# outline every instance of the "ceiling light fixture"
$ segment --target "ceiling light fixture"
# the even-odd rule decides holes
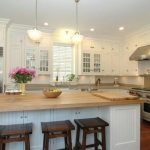
[[[124,27],[119,27],[119,30],[122,31],[124,30]]]
[[[48,22],[46,22],[45,21],[44,26],[48,26]]]
[[[90,31],[92,31],[92,32],[96,30],[93,28],[91,28]]]
[[[76,31],[73,36],[72,39],[73,42],[77,44],[82,41],[83,37],[80,33],[79,31],[78,18],[78,4],[80,0],[75,0],[76,6]]]
[[[36,42],[39,42],[42,36],[42,32],[38,30],[37,25],[37,0],[35,0],[35,25],[34,29],[30,30],[27,31],[27,33],[30,39]]]

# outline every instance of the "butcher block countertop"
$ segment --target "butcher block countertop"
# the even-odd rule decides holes
[[[106,106],[123,105],[138,104],[143,103],[142,100],[137,99],[129,100],[122,100],[114,101],[95,96],[91,93],[85,92],[64,92],[57,98],[47,98],[40,92],[38,93],[27,93],[27,94],[23,96],[21,95],[10,95],[0,94],[0,112],[17,111],[21,111],[40,110],[50,109],[69,108],[89,107]]]

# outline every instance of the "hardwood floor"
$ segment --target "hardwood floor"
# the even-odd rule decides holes
[[[150,122],[142,121],[141,124],[141,150],[150,150]]]

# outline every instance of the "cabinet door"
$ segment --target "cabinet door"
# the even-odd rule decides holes
[[[111,107],[110,112],[110,150],[140,150],[140,105],[132,105],[130,106],[119,106]]]
[[[5,26],[1,25],[0,26],[0,46],[4,47],[5,45]]]
[[[111,66],[110,64],[111,68],[110,66],[111,75],[119,75],[119,70],[120,66],[119,61],[119,55],[120,57],[119,52],[114,52],[112,53],[111,54]]]
[[[24,123],[33,123],[33,129],[31,137],[30,135],[31,141],[31,149],[34,150],[41,150],[43,145],[43,135],[41,129],[41,122],[48,122],[52,120],[51,111],[49,110],[40,110],[42,111],[38,110],[40,111],[29,111],[24,113]]]
[[[100,74],[101,70],[101,55],[97,53],[98,54],[94,53],[94,57],[93,64],[94,62],[93,66],[94,64],[93,68],[95,68],[93,70],[95,75],[96,73],[96,75]]]
[[[17,124],[23,124],[24,120],[23,119],[23,112],[1,112],[0,115],[0,125],[4,125]],[[6,149],[9,150],[22,150],[23,148],[23,143],[21,142],[17,143],[10,143],[6,144]]]
[[[101,56],[101,74],[104,75],[110,75],[110,71],[111,63],[110,64],[111,57],[109,53],[103,53]]]
[[[36,55],[37,51],[35,47],[31,47],[33,48],[26,48],[26,66],[27,68],[31,68],[36,69],[37,67],[37,62],[36,57],[37,59],[37,53]]]
[[[82,70],[83,74],[90,74],[91,70],[91,54],[89,53],[84,53],[86,52],[82,53]]]
[[[39,54],[40,55],[39,58],[40,56],[39,61],[39,73],[42,74],[49,74],[49,51],[47,49],[41,48],[40,47]]]

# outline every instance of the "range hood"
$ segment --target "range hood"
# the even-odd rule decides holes
[[[129,60],[141,61],[144,60],[150,60],[150,45],[145,45],[147,46],[138,47],[135,51],[130,57]]]

